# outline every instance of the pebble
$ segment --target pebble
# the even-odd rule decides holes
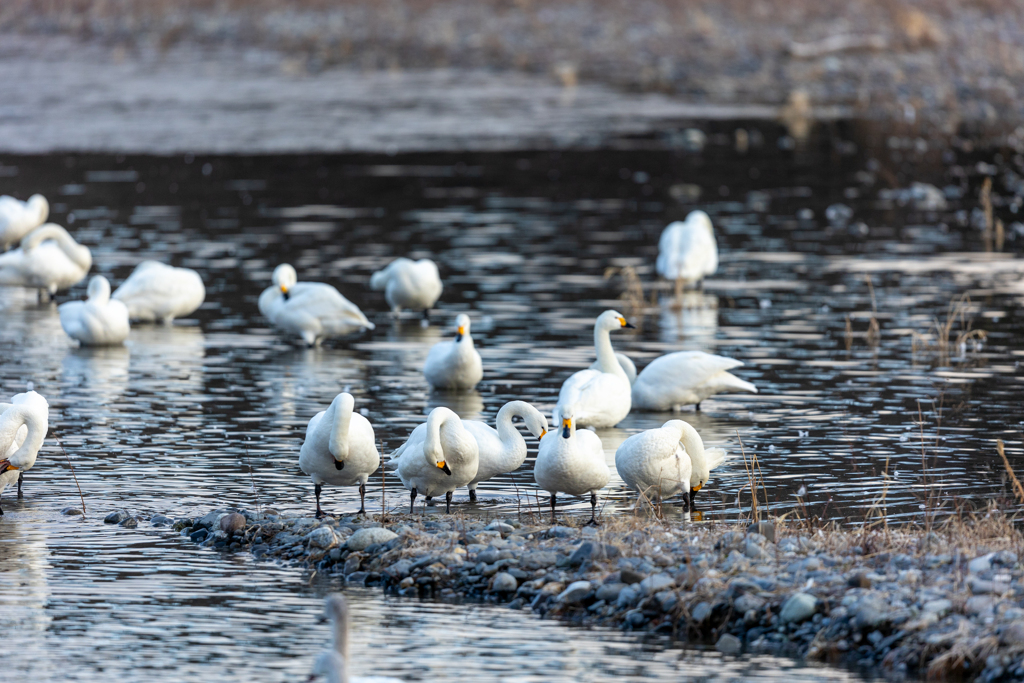
[[[73,507],[64,507],[60,512],[62,515],[73,516],[84,515],[83,511],[77,508]]]
[[[238,512],[233,512],[222,517],[219,521],[219,529],[231,536],[244,530],[246,521],[244,516]]]
[[[125,528],[138,528],[138,520],[133,517],[127,517],[120,522],[118,526]]]
[[[347,546],[350,550],[357,551],[361,551],[374,544],[386,543],[398,537],[396,533],[382,527],[371,527],[369,528],[359,529],[350,536],[347,541]]]
[[[560,603],[577,604],[583,601],[591,592],[591,582],[586,580],[582,580],[571,583],[568,587],[557,596],[556,601]]]
[[[317,528],[307,534],[306,539],[311,547],[323,549],[331,549],[337,542],[337,538],[332,528],[325,525]],[[350,540],[349,548],[353,550],[358,550],[358,548],[353,548],[351,544],[352,537]],[[220,527],[224,528],[224,519]],[[392,537],[397,537],[397,535],[392,533]],[[361,531],[371,531],[367,529]]]
[[[815,597],[803,592],[795,593],[785,602],[779,615],[780,620],[784,623],[798,623],[810,618],[817,612],[817,601]]]
[[[497,593],[511,593],[516,591],[518,587],[518,582],[512,575],[506,572],[500,572],[494,575],[491,586],[491,590]]]
[[[128,511],[122,510],[117,510],[108,514],[104,519],[104,524],[119,524],[129,517]]]
[[[724,654],[733,655],[739,654],[742,649],[742,644],[739,638],[731,634],[727,633],[721,636],[716,643],[715,649]]]
[[[163,515],[158,514],[151,517],[149,521],[152,526],[160,527],[173,525],[174,521],[170,518]]]

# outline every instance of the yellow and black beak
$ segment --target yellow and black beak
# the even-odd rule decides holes
[[[572,424],[571,419],[562,419],[562,437],[567,439],[570,438],[570,431]]]
[[[451,476],[452,472],[448,465],[447,465],[446,461],[443,460],[436,463],[436,466],[443,471],[446,475]]]
[[[340,471],[344,468],[344,461],[341,461],[335,460],[334,465],[336,469]]]
[[[456,342],[462,341],[461,340],[465,334],[465,326],[459,326],[457,329]]]
[[[546,429],[542,429],[542,431],[538,438],[539,439],[543,439],[547,433],[547,431]]]
[[[692,487],[692,492],[695,493],[700,491],[703,485],[701,484],[696,485],[698,486]]]
[[[288,291],[288,287],[286,285],[282,285],[281,284],[280,289],[286,301],[287,300],[288,300],[290,296]]]
[[[622,328],[633,329],[635,329],[635,326],[629,323],[624,317],[620,317],[619,320],[620,323]]]

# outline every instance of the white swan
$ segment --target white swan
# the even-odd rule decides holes
[[[300,450],[299,461],[300,469],[311,477],[315,487],[316,507],[316,518],[325,515],[320,506],[320,496],[323,483],[338,486],[349,486],[358,485],[361,501],[360,514],[365,514],[365,497],[367,480],[380,465],[380,457],[376,445],[374,431],[370,423],[363,415],[353,412],[354,398],[348,393],[339,393],[327,410],[317,413],[308,423],[305,439]]]
[[[542,439],[547,432],[548,421],[541,412],[525,401],[511,401],[501,408],[496,417],[496,429],[480,421],[462,420],[463,425],[476,440],[478,445],[479,461],[477,474],[468,485],[470,500],[476,501],[476,489],[479,483],[490,479],[499,474],[512,472],[518,469],[526,459],[527,447],[525,440],[513,424],[513,418],[518,417],[522,418],[530,432],[538,439]]]
[[[18,496],[21,497],[21,490],[24,472],[33,466],[48,430],[48,404],[42,396],[34,391],[14,395],[11,403],[0,403],[0,497],[6,487],[14,482],[18,482]],[[0,507],[0,516],[4,513]]]
[[[318,346],[324,339],[344,335],[364,329],[374,330],[374,324],[368,321],[358,307],[343,296],[332,286],[322,283],[297,283],[297,274],[290,264],[280,264],[274,271],[272,278],[273,286],[266,289],[261,293],[258,303],[259,310],[275,326],[288,332],[297,334],[310,346]]]
[[[596,524],[597,491],[606,486],[610,478],[610,470],[605,460],[602,442],[594,432],[585,429],[577,430],[573,406],[563,406],[561,413],[560,428],[547,434],[540,442],[534,473],[537,484],[550,493],[552,519],[554,523],[557,492],[581,497],[589,492],[592,509],[591,524]]]
[[[475,348],[470,331],[471,325],[469,315],[459,314],[456,319],[457,334],[454,341],[441,341],[434,345],[430,350],[423,369],[424,374],[429,384],[436,389],[467,390],[473,389],[482,379],[483,373],[481,357]]]
[[[403,308],[423,311],[424,317],[428,317],[429,312],[441,295],[443,288],[436,263],[429,259],[422,259],[415,261],[403,257],[393,261],[386,267],[371,276],[370,285],[373,290],[384,290],[386,301],[396,317]]]
[[[113,298],[125,302],[131,319],[147,322],[158,321],[169,324],[176,318],[186,316],[198,309],[205,299],[205,287],[199,274],[191,269],[173,267],[152,260],[141,262],[113,294]]]
[[[700,402],[712,396],[723,393],[758,393],[756,386],[731,374],[728,370],[742,366],[742,362],[731,358],[695,351],[680,351],[660,356],[653,361],[637,376],[635,366],[627,356],[617,352],[616,358],[632,383],[632,410],[661,411],[680,410],[682,406],[693,404],[700,410]]]
[[[389,469],[396,469],[403,484],[411,492],[410,514],[418,493],[430,498],[445,494],[447,512],[449,514],[453,491],[472,482],[476,476],[479,464],[479,447],[474,437],[464,426],[457,414],[443,406],[431,411],[425,424],[417,427],[402,446],[394,452],[385,467]]]
[[[683,287],[700,282],[707,276],[715,273],[718,265],[718,251],[711,220],[705,212],[698,210],[690,213],[685,220],[671,223],[664,230],[659,241],[659,253],[656,263],[657,273],[667,279],[675,281],[677,295],[681,294]]]
[[[573,405],[577,425],[581,427],[590,426],[598,428],[614,426],[628,415],[631,407],[631,390],[629,378],[616,358],[609,336],[610,331],[625,328],[633,328],[619,312],[610,310],[601,314],[595,322],[594,339],[597,361],[591,368],[574,373],[563,383],[553,416],[555,425],[559,423],[561,411],[567,405]]]
[[[58,308],[61,324],[65,332],[71,337],[86,346],[120,345],[128,336],[130,331],[128,310],[124,303],[110,298],[110,284],[104,276],[97,275],[90,280],[87,292],[87,301],[74,301],[61,304]]]
[[[315,662],[310,681],[322,675],[327,683],[404,683],[398,678],[377,676],[348,678],[347,673],[347,664],[349,660],[349,641],[348,634],[350,626],[349,608],[346,599],[340,594],[333,594],[326,599],[324,610],[326,619],[330,622],[332,629],[332,645],[320,654]]]
[[[54,224],[46,224],[35,229],[22,239],[20,247],[0,255],[0,285],[39,289],[41,294],[52,297],[57,291],[69,288],[82,280],[93,264],[89,248],[77,243],[64,228]]]
[[[616,452],[615,463],[618,474],[628,486],[652,503],[662,501],[682,491],[688,510],[693,469],[688,444],[692,446],[694,437],[699,441],[699,437],[693,427],[681,420],[670,420],[659,428],[647,430],[631,436],[622,443]]]
[[[39,194],[34,194],[25,203],[8,195],[0,196],[0,251],[5,250],[12,245],[18,242],[33,229],[43,224],[49,215],[49,205],[45,197]]]

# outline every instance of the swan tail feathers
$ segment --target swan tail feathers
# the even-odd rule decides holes
[[[724,372],[723,375],[724,385],[736,391],[757,394],[758,391],[755,385],[749,382],[742,380],[728,372]]]

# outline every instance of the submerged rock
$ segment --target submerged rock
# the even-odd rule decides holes
[[[117,510],[108,514],[104,519],[104,524],[119,524],[129,517],[128,511],[122,510]]]

